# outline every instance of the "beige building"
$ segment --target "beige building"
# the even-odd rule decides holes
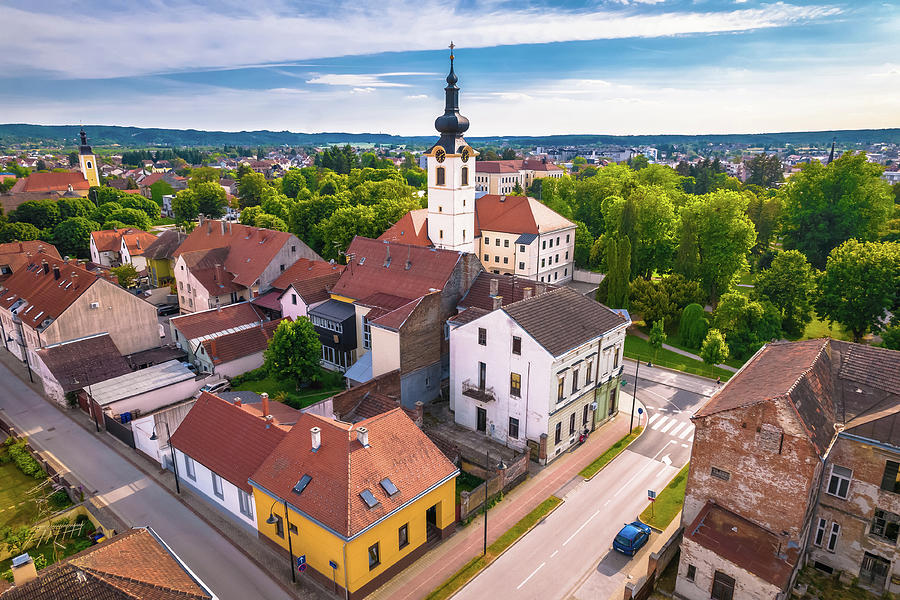
[[[523,159],[492,161],[477,161],[477,173],[474,178],[476,193],[481,192],[489,194],[501,195],[513,193],[517,183],[524,191],[537,179],[548,177],[555,178],[560,178],[565,174],[565,170],[544,158],[527,158]]]
[[[125,355],[159,346],[160,337],[156,311],[154,306],[105,279],[78,266],[46,254],[37,256],[24,268],[14,273],[0,284],[0,324],[4,347],[23,361],[27,359],[30,365],[34,359],[33,352],[39,348],[99,333],[107,332],[118,349]]]

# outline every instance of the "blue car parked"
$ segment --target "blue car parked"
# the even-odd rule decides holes
[[[629,524],[626,524],[615,537],[613,541],[613,548],[629,556],[633,556],[648,542],[651,532],[651,527],[637,520]]]

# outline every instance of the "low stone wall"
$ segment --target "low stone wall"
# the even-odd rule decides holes
[[[528,454],[521,454],[504,469],[488,472],[483,466],[461,459],[461,470],[486,481],[471,491],[461,491],[459,501],[459,519],[463,520],[467,518],[484,504],[486,495],[491,498],[514,487],[523,481],[527,475],[528,459]]]
[[[657,579],[677,554],[680,547],[683,535],[683,527],[679,527],[658,551],[650,553],[646,575],[626,584],[624,595],[624,600],[644,600],[650,596],[655,586]],[[680,515],[675,518],[680,518]]]
[[[574,281],[598,284],[602,281],[604,274],[577,268],[575,268],[573,277]]]

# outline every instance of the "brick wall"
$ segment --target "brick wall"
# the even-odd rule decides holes
[[[333,412],[340,418],[351,412],[360,402],[365,395],[373,392],[395,397],[399,400],[400,394],[400,372],[395,370],[376,377],[364,384],[353,387],[346,391],[336,395],[332,399]]]
[[[425,296],[409,316],[400,329],[400,372],[404,374],[413,372],[421,368],[440,362],[441,358],[441,343],[443,339],[443,330],[444,322],[441,309],[441,295],[436,292]]]

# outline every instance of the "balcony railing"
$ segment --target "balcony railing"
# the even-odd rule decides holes
[[[468,379],[462,382],[462,393],[466,396],[482,402],[490,402],[496,400],[496,397],[493,388],[487,388],[474,384]]]

